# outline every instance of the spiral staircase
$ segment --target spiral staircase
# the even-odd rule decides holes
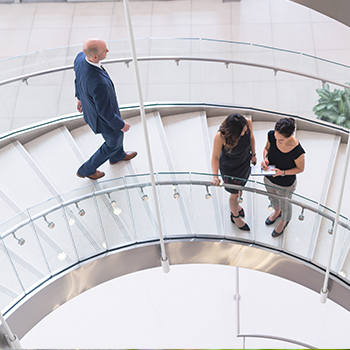
[[[148,78],[145,90],[148,101],[173,101],[145,103],[146,116],[166,251],[170,265],[196,263],[238,266],[269,273],[290,280],[320,293],[335,236],[328,297],[350,311],[349,293],[350,243],[348,218],[350,206],[346,199],[350,191],[348,180],[342,190],[340,185],[348,140],[348,130],[303,115],[310,115],[310,102],[305,108],[305,92],[320,86],[303,80],[307,74],[300,73],[298,79],[285,80],[285,76],[271,78],[270,70],[292,73],[274,66],[264,66],[257,62],[244,62],[229,60],[224,52],[224,58],[175,57],[175,61],[180,70],[174,70],[173,61],[174,57],[148,57],[142,60],[155,60],[157,65],[144,61],[144,73]],[[71,67],[59,68],[65,72],[59,76],[47,77],[32,86],[19,83],[17,93],[28,98],[37,113],[45,115],[50,93],[59,91],[57,117],[11,131],[0,137],[0,162],[3,166],[0,175],[0,265],[0,307],[13,331],[20,339],[45,316],[75,296],[99,284],[129,273],[160,266],[159,233],[139,106],[134,104],[137,98],[132,94],[131,73],[124,67],[110,64],[109,73],[118,77],[117,90],[121,101],[127,100],[127,94],[133,103],[122,106],[122,117],[132,126],[125,136],[124,146],[126,150],[137,150],[138,156],[132,160],[111,165],[107,162],[99,168],[107,174],[99,181],[78,178],[75,171],[104,142],[100,135],[94,135],[79,113],[63,115],[62,111],[72,110],[66,101],[73,96]],[[291,116],[296,119],[296,136],[306,151],[306,169],[298,178],[297,190],[292,199],[293,217],[284,234],[278,238],[271,237],[272,228],[265,226],[269,203],[262,177],[251,177],[243,191],[243,203],[250,232],[241,232],[230,220],[227,192],[221,187],[211,187],[211,166],[212,142],[220,124],[230,113],[241,113],[252,120],[259,163],[268,133],[280,117]],[[226,81],[222,97],[224,101],[234,90],[239,102],[230,104],[206,101],[207,96],[218,99],[222,92],[208,89],[209,82],[192,74],[210,78],[220,76]],[[277,87],[288,86],[292,92],[299,83],[299,105],[304,108],[296,112],[289,99],[278,98]],[[258,45],[252,49],[254,58],[271,57],[274,64],[289,62],[284,52],[266,52]],[[246,46],[239,45],[228,49],[234,59],[246,57]],[[340,190],[344,197],[336,236],[333,232]],[[169,89],[163,89],[170,77],[180,85],[175,94]],[[8,344],[2,335],[7,332],[0,325],[0,348],[7,348]],[[68,48],[64,64],[72,62],[67,53],[74,56],[79,47]],[[251,100],[261,107],[252,107],[254,103],[245,103],[251,84]],[[213,75],[209,74],[214,62],[221,65]],[[46,101],[41,110],[34,97]],[[26,114],[27,103],[19,107],[21,114]],[[189,92],[190,102],[179,102]],[[131,59],[117,59],[118,63],[130,63]],[[16,79],[27,83],[28,75]],[[192,102],[191,97],[207,102]],[[229,64],[231,69],[232,77],[227,74]],[[241,64],[254,66],[247,70]],[[319,69],[317,63],[310,71]],[[264,88],[256,93],[256,86]]]
[[[1,308],[8,308],[8,321],[20,338],[43,317],[68,299],[94,285],[129,272],[160,265],[157,229],[149,180],[147,158],[138,108],[123,110],[123,116],[132,127],[125,135],[125,150],[138,150],[138,156],[131,161],[111,165],[107,162],[101,168],[107,175],[99,182],[77,178],[76,169],[104,142],[99,135],[94,135],[79,115],[38,126],[34,129],[3,138],[0,159],[6,170],[0,173],[1,185],[1,227],[2,236],[0,258],[4,269],[1,278]],[[297,220],[301,209],[311,207],[328,213],[327,207],[334,208],[339,190],[338,186],[347,140],[347,131],[298,116],[296,135],[306,151],[306,170],[298,176],[297,197],[302,206],[294,205],[293,218],[284,235],[276,239],[271,236],[271,228],[264,225],[264,220],[269,214],[267,197],[258,194],[256,190],[265,190],[261,178],[248,182],[242,204],[246,211],[246,220],[251,228],[250,232],[243,232],[230,222],[227,193],[221,188],[210,187],[210,163],[213,138],[220,124],[229,113],[239,112],[252,120],[259,162],[267,133],[282,115],[261,110],[219,106],[189,105],[168,106],[159,104],[146,107],[152,156],[161,206],[162,220],[170,264],[197,262],[208,262],[249,267],[284,277],[319,291],[322,285],[322,279],[329,254],[331,221],[316,212],[305,210],[303,221]],[[348,301],[349,237],[348,230],[344,225],[339,227],[332,267],[332,287],[329,297],[344,307],[350,309]],[[349,204],[344,200],[341,212],[347,214]],[[107,264],[114,264],[114,272],[106,271]],[[27,312],[31,313],[31,320],[21,321]],[[40,300],[47,300],[39,308],[35,307]],[[350,189],[348,184],[344,190],[345,199]],[[279,267],[271,269],[271,261]],[[53,207],[57,210],[46,210]]]

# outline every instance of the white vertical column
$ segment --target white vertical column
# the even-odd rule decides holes
[[[140,80],[138,66],[137,58],[134,39],[131,20],[129,5],[129,0],[124,0],[124,7],[125,11],[130,43],[131,47],[136,82],[138,93],[141,116],[147,153],[150,172],[150,176],[152,185],[153,194],[155,202],[155,206],[157,221],[158,226],[159,230],[161,253],[161,258],[160,258],[163,270],[166,274],[170,271],[169,260],[166,254],[163,236],[163,229],[162,229],[160,213],[158,196],[155,184],[155,180],[152,160],[149,141],[148,132],[145,113],[143,100]]]
[[[5,337],[10,348],[15,349],[22,349],[22,348],[19,341],[17,336],[13,334],[11,330],[3,316],[1,312],[0,313],[0,320],[6,332]]]
[[[332,259],[334,250],[336,235],[338,227],[338,223],[339,219],[340,209],[343,197],[345,181],[346,179],[348,166],[349,162],[350,152],[350,135],[349,133],[348,138],[345,160],[344,169],[341,180],[340,193],[339,193],[337,206],[335,219],[334,223],[332,240],[328,263],[324,281],[323,287],[320,292],[320,299],[321,303],[325,303],[327,299],[329,290],[328,289],[328,284],[329,278]]]

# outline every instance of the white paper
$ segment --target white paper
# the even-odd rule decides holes
[[[267,170],[263,170],[260,165],[254,165],[256,166],[251,166],[251,174],[252,176],[256,176],[275,175],[276,171],[275,172],[275,167],[274,165],[270,165]]]

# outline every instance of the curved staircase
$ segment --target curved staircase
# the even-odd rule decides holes
[[[123,116],[132,127],[125,135],[125,150],[138,150],[138,155],[134,160],[111,165],[107,161],[101,168],[107,175],[99,182],[79,178],[75,175],[78,168],[103,142],[101,135],[94,135],[82,119],[73,116],[65,122],[53,122],[23,133],[3,138],[0,153],[0,161],[6,171],[0,172],[0,218],[1,224],[0,257],[2,273],[0,279],[0,308],[12,315],[42,288],[65,276],[76,269],[105,256],[109,252],[124,254],[122,248],[140,248],[143,243],[157,242],[157,225],[155,221],[152,196],[149,187],[138,185],[149,182],[148,168],[140,117],[136,108],[123,111]],[[276,259],[291,259],[311,270],[319,268],[318,272],[322,275],[327,262],[332,235],[327,232],[332,226],[331,221],[318,214],[306,210],[304,221],[299,221],[300,207],[294,205],[293,218],[284,235],[276,239],[271,236],[271,228],[263,224],[269,214],[267,197],[245,190],[243,196],[247,222],[251,228],[250,232],[243,232],[230,222],[227,193],[221,188],[179,184],[158,187],[165,238],[170,242],[202,239],[200,259],[209,259],[210,249],[204,242],[206,238],[220,242],[238,244],[243,252],[246,243],[254,248],[251,258],[256,261],[265,254],[273,253]],[[238,112],[252,119],[258,158],[260,163],[267,132],[281,116],[277,113],[248,109],[206,106],[160,106],[147,108],[147,121],[156,180],[176,183],[184,180],[210,182],[210,162],[213,138],[220,124],[229,113]],[[339,191],[338,185],[347,138],[347,131],[313,120],[296,117],[297,123],[296,135],[306,151],[306,171],[299,175],[296,198],[300,203],[330,212],[326,207],[334,208]],[[349,291],[349,231],[344,227],[339,225],[332,267],[332,277],[343,289],[333,298],[343,306],[350,309],[347,301],[340,302]],[[237,251],[231,248],[225,252],[218,250],[211,262],[230,264]],[[180,263],[182,254],[175,246],[167,245],[173,256],[169,263]],[[345,188],[341,213],[347,217],[350,209],[346,199],[350,189],[349,183]],[[30,325],[12,325],[19,337],[23,336],[37,320]],[[264,190],[262,179],[248,182],[247,187]],[[143,255],[140,250],[132,256],[140,261],[138,268],[148,268],[141,264]],[[122,266],[123,259],[110,257],[126,273],[129,267]],[[35,216],[54,206],[60,208],[43,216]],[[315,289],[321,288],[322,279],[314,275]],[[152,245],[145,248],[153,254],[159,249]],[[173,192],[179,192],[180,198],[174,201]],[[27,225],[21,227],[20,223],[32,217]],[[207,191],[211,193],[211,200],[204,199]],[[198,261],[193,254],[187,262]],[[115,191],[119,187],[129,187],[124,191]],[[99,191],[106,191],[101,195],[89,195]],[[81,282],[80,292],[88,287]],[[249,259],[240,265],[249,267]],[[148,201],[141,200],[146,193]],[[149,266],[158,265],[154,260]],[[53,311],[49,306],[45,313]],[[266,253],[257,253],[262,248]],[[241,264],[238,259],[232,264]],[[117,276],[113,273],[106,279]],[[346,224],[346,218],[340,220]],[[69,205],[61,205],[70,201]]]

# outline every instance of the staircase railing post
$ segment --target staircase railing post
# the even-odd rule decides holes
[[[150,148],[148,132],[147,126],[144,106],[138,66],[136,51],[131,20],[129,5],[129,0],[124,0],[124,6],[128,30],[133,62],[134,64],[134,69],[137,88],[142,122],[147,153],[150,172],[150,177],[152,185],[153,195],[155,203],[155,208],[160,239],[161,255],[161,264],[164,272],[166,273],[170,271],[169,259],[166,254],[162,228],[160,212],[158,196],[156,188],[155,181],[152,159]]]
[[[8,344],[11,349],[22,349],[22,348],[19,341],[17,336],[14,334],[12,332],[6,321],[3,316],[1,312],[0,313],[0,320],[2,324],[5,331],[5,337]]]
[[[331,247],[329,255],[328,263],[323,286],[320,292],[320,299],[321,303],[325,303],[327,299],[329,290],[328,289],[328,284],[331,266],[332,259],[334,250],[336,235],[337,231],[341,205],[343,197],[344,189],[349,161],[350,151],[350,134],[348,134],[348,138],[344,166],[344,170],[342,174],[341,183],[336,212],[334,224]]]

